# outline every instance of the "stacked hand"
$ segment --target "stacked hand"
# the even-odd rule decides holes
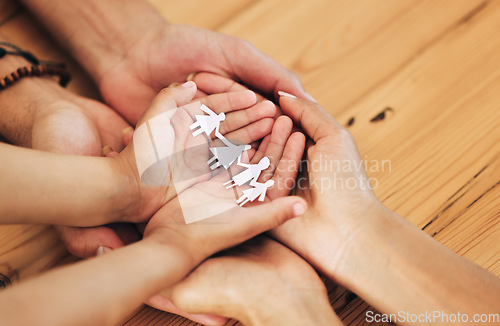
[[[153,27],[149,27],[146,33],[132,43],[122,57],[101,72],[94,75],[105,100],[131,122],[136,122],[158,91],[173,82],[184,80],[190,73],[202,71],[210,72],[226,76],[249,85],[261,93],[274,97],[278,90],[283,90],[304,98],[311,98],[304,91],[299,79],[294,74],[266,56],[249,43],[241,39],[188,25],[168,24],[162,21]]]

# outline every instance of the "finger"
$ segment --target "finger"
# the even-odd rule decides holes
[[[171,110],[184,105],[190,102],[193,98],[196,92],[197,88],[195,82],[189,81],[179,86],[173,87],[163,88],[153,100],[149,108],[145,112],[139,121],[138,126],[143,123],[156,116],[169,110]]]
[[[134,131],[132,130],[130,131],[126,134],[123,135],[123,140],[124,146],[128,146],[128,145],[132,139],[133,137]]]
[[[120,154],[116,151],[113,151],[106,153],[104,156],[109,158],[118,156]]]
[[[56,229],[67,249],[72,255],[82,258],[92,257],[95,256],[99,247],[106,247],[113,250],[124,246],[130,239],[139,239],[137,232],[132,226],[115,230],[108,226],[104,226],[88,228],[69,227],[63,226],[57,226]]]
[[[156,309],[179,315],[180,315],[193,321],[199,323],[206,325],[224,325],[228,320],[228,318],[220,316],[207,314],[194,314],[185,312],[177,307],[168,299],[164,295],[159,294],[152,297],[146,301],[146,304]]]
[[[316,142],[321,138],[325,137],[331,134],[333,128],[334,129],[343,128],[331,115],[318,104],[310,101],[294,98],[284,95],[280,96],[280,104],[283,112],[291,118],[298,125]]]
[[[289,196],[276,199],[267,203],[259,204],[249,207],[243,208],[242,212],[238,215],[238,222],[241,226],[234,231],[234,237],[239,240],[235,243],[231,244],[233,246],[241,242],[249,239],[268,230],[276,227],[295,217],[302,216],[307,208],[307,204],[302,198],[294,196]]]
[[[207,96],[210,95],[204,92],[199,89],[198,88],[195,94],[194,99],[202,98]]]
[[[269,133],[268,135],[264,137],[259,146],[257,150],[253,156],[248,156],[251,157],[251,163],[256,163],[258,162],[264,157],[265,153],[265,152],[270,141],[271,136]]]
[[[302,84],[296,75],[273,60],[264,54],[251,44],[245,43],[235,42],[234,54],[231,58],[235,58],[231,63],[234,71],[233,75],[246,84],[255,89],[262,91],[267,94],[273,95],[277,98],[277,92],[280,90],[287,92],[304,99],[312,99],[305,91]]]
[[[266,118],[273,118],[276,112],[275,106],[272,102],[268,101],[263,101],[249,108],[232,112],[226,115],[226,119],[221,123],[220,130],[221,134],[226,134],[230,132],[241,128],[253,122]]]
[[[215,94],[248,90],[246,87],[238,83],[231,79],[217,74],[206,72],[201,72],[196,75],[193,80],[197,85],[199,89],[208,94]]]
[[[285,116],[281,116],[275,122],[272,130],[270,140],[265,152],[265,156],[270,159],[271,165],[267,169],[262,172],[260,181],[266,181],[272,178],[275,170],[283,154],[284,149],[292,130],[293,124],[290,118]]]
[[[262,138],[266,136],[271,132],[274,122],[273,118],[266,118],[255,122],[243,128],[236,130],[225,135],[228,140],[234,143],[249,144]]]
[[[129,127],[123,129],[122,132],[122,140],[123,144],[125,147],[129,144],[132,139],[134,132],[134,127],[133,129],[130,125]]]
[[[197,84],[198,88],[202,90],[208,94],[214,94],[247,90],[248,88],[242,85],[227,77],[212,73],[204,72],[197,74],[194,78],[194,80]],[[257,99],[257,103],[267,100],[267,99],[258,93],[256,93]],[[281,115],[281,111],[279,107],[275,106],[276,116]]]
[[[269,190],[267,196],[272,199],[288,195],[293,187],[295,186],[295,182],[300,166],[305,147],[305,136],[300,132],[294,132],[289,138],[284,149],[282,157],[277,166],[273,175],[274,185]]]
[[[209,107],[213,111],[218,114],[222,112],[226,113],[247,108],[251,107],[252,105],[256,104],[257,100],[255,93],[249,90],[245,90],[243,91],[226,93],[210,95],[204,98],[199,99],[199,101]]]

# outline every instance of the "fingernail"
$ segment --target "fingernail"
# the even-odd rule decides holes
[[[129,126],[130,127],[125,128],[122,130],[122,134],[125,135],[132,131],[133,133],[134,129],[133,128]]]
[[[311,101],[312,101],[316,103],[318,102],[311,96],[311,95],[306,92],[305,93],[306,97]]]
[[[105,145],[102,149],[102,156],[105,156],[111,152],[113,152],[114,151],[112,147],[106,145],[106,147]]]
[[[194,86],[196,84],[192,81],[188,81],[184,83],[181,86],[185,88],[189,88]]]
[[[306,210],[306,208],[304,204],[299,202],[293,205],[293,211],[295,216],[300,216],[304,214]]]
[[[197,73],[193,72],[194,73],[191,73],[187,76],[186,80],[189,81],[193,81]]]
[[[278,95],[281,96],[291,98],[297,98],[297,97],[293,95],[283,91],[278,91]]]
[[[109,252],[113,250],[109,247],[103,246],[99,246],[96,252],[96,256],[99,256],[108,252]]]

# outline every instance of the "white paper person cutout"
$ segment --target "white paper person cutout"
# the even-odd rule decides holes
[[[226,190],[235,186],[241,186],[249,182],[252,188],[243,191],[243,195],[235,202],[241,206],[249,202],[259,198],[259,201],[264,201],[267,189],[274,185],[274,180],[269,180],[264,183],[257,182],[261,172],[270,166],[270,158],[264,157],[256,164],[247,164],[241,162],[242,153],[247,150],[251,149],[251,145],[236,145],[227,140],[219,131],[220,123],[225,120],[225,115],[223,112],[217,115],[209,108],[202,104],[200,109],[208,115],[195,115],[196,121],[189,128],[192,132],[193,138],[203,133],[209,136],[215,130],[215,136],[227,146],[211,147],[209,149],[213,156],[207,162],[212,171],[221,166],[223,166],[227,171],[237,158],[237,165],[246,169],[236,175],[230,180],[224,183],[223,186],[227,185]]]
[[[237,158],[241,160],[241,156],[244,151],[251,149],[251,145],[235,145],[230,143],[230,146],[213,147],[209,149],[213,156],[207,162],[210,166],[211,170],[213,170],[220,166],[222,166],[227,170],[230,166]]]
[[[190,130],[194,130],[192,134],[195,137],[205,132],[208,137],[215,130],[216,137],[223,137],[219,131],[220,122],[225,121],[225,115],[223,111],[218,115],[206,106],[203,103],[200,108],[203,111],[209,115],[195,115],[196,121],[190,126]]]
[[[253,180],[250,184],[250,185],[255,187],[243,191],[243,195],[237,200],[237,204],[241,206],[245,205],[248,201],[253,201],[258,198],[259,201],[264,201],[266,193],[268,188],[272,187],[274,184],[274,180],[268,180],[268,181],[264,183],[260,183]]]
[[[267,169],[270,165],[270,161],[268,157],[264,157],[256,164],[246,164],[241,162],[241,157],[242,156],[238,157],[238,161],[237,165],[241,166],[246,168],[246,169],[233,177],[232,180],[226,182],[222,185],[227,185],[226,189],[232,188],[237,185],[240,186],[250,181],[257,180],[263,170]]]

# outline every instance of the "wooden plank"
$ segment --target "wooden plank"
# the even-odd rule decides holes
[[[218,30],[247,39],[282,64],[298,73],[309,92],[321,103],[325,104],[334,116],[343,111],[362,96],[394,73],[421,51],[438,40],[440,35],[446,32],[478,6],[482,6],[482,1],[468,0],[453,1],[441,0],[414,1],[410,0],[387,0],[382,3],[375,0],[353,1],[327,1],[317,0],[305,2],[300,0],[288,1],[284,8],[282,1],[276,0],[262,1]]]
[[[500,45],[500,4],[481,0],[386,0],[382,3],[376,0],[343,1],[335,0],[288,1],[285,6],[281,0],[202,1],[188,0],[173,4],[158,0],[151,1],[172,23],[181,22],[214,29],[248,39],[274,58],[300,75],[310,93],[344,124],[354,116],[355,123],[350,127],[367,162],[390,160],[390,170],[368,172],[380,182],[376,191],[384,202],[453,250],[500,276],[499,188],[500,114],[497,95],[500,91],[500,68],[496,66]],[[14,282],[38,273],[67,260],[67,255],[52,228],[37,226],[1,226],[0,231],[0,272]],[[23,12],[3,25],[0,31],[42,57],[69,62],[75,77],[70,89],[97,98],[96,89],[74,61],[53,42],[31,16]],[[329,296],[333,306],[347,325],[366,325],[364,315],[369,306],[342,288],[330,290]],[[143,307],[126,321],[124,325],[195,325],[178,316]],[[0,18],[10,11],[17,3],[10,0],[0,0]],[[386,107],[394,109],[383,120],[376,122],[369,121]]]
[[[381,181],[377,193],[386,203],[416,224],[425,224],[428,217],[460,187],[496,155],[499,149],[499,112],[497,108],[500,70],[492,56],[500,47],[500,38],[495,36],[493,30],[497,28],[500,11],[498,5],[491,5],[466,27],[458,28],[440,43],[415,60],[392,79],[361,101],[339,118],[342,122],[355,115],[358,122],[350,128],[358,141],[362,153],[370,159],[391,161],[393,170],[389,173],[371,173]],[[369,119],[388,106],[392,107],[395,113],[381,123],[370,123]],[[487,39],[489,47],[482,46]]]
[[[234,19],[244,10],[251,6],[255,5],[258,1],[254,0],[240,0],[236,1],[218,0],[205,1],[193,0],[188,0],[178,1],[174,3],[161,0],[149,0],[167,20],[172,23],[181,23],[188,24],[210,29],[216,29],[230,20]]]

